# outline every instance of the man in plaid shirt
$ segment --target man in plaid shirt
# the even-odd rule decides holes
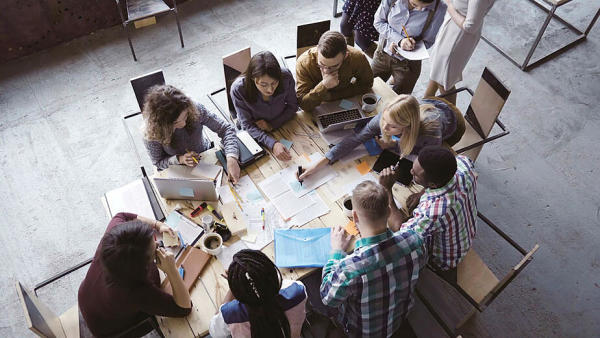
[[[394,229],[400,228],[400,232],[413,230],[421,234],[425,241],[430,255],[430,264],[441,272],[446,280],[456,283],[456,267],[469,250],[476,231],[477,206],[476,201],[476,174],[473,169],[473,162],[465,156],[455,156],[449,149],[439,146],[429,146],[422,149],[412,167],[413,180],[426,188],[416,197],[420,196],[419,202],[410,219],[406,215],[402,215],[395,205],[390,204],[391,211],[390,226]],[[380,177],[380,182],[390,192],[394,174],[390,168],[386,168]]]
[[[321,298],[324,304],[338,310],[337,322],[349,337],[389,337],[409,328],[405,317],[413,304],[412,295],[421,269],[426,264],[427,256],[424,241],[416,231],[407,231],[401,234],[392,232],[387,228],[388,208],[388,195],[384,187],[373,182],[367,181],[358,185],[352,192],[353,217],[361,238],[356,241],[354,251],[347,255],[345,251],[351,239],[342,227],[336,227],[332,229],[331,239],[332,255],[323,269],[323,279],[320,289]]]

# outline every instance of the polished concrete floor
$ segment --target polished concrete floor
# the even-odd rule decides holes
[[[30,287],[45,278],[92,255],[109,220],[99,200],[103,193],[139,177],[139,164],[122,125],[122,116],[138,110],[128,79],[161,68],[167,81],[205,104],[205,94],[223,85],[221,56],[249,45],[255,52],[266,48],[282,56],[295,53],[295,25],[331,18],[331,1],[250,1],[190,1],[180,6],[186,48],[180,48],[174,19],[162,18],[156,25],[135,31],[133,39],[139,61],[132,60],[125,35],[118,26],[0,66],[0,192],[0,213],[3,225],[0,234],[0,261],[4,271],[0,280],[1,296],[0,337],[30,337],[13,284],[18,280]],[[513,90],[500,117],[512,133],[485,146],[476,164],[479,173],[478,198],[479,209],[528,249],[538,242],[541,246],[530,266],[483,312],[466,325],[477,329],[464,334],[497,337],[597,337],[600,331],[600,186],[599,109],[595,100],[600,96],[600,27],[594,28],[587,41],[528,73],[522,72],[482,41],[465,69],[463,85],[475,87],[484,67],[489,67]],[[522,60],[544,18],[541,11],[523,0],[498,1],[486,20],[484,34]],[[476,246],[495,272],[505,270],[519,261],[519,256],[481,225]],[[84,271],[41,291],[42,298],[59,314],[75,302],[77,289]],[[574,1],[558,11],[581,29],[591,20],[598,4],[592,1]],[[542,52],[574,36],[553,21],[539,48]],[[422,96],[428,76],[430,62],[426,61],[414,94]],[[337,29],[339,21],[334,19],[331,26]]]

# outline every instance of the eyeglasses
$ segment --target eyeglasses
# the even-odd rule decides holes
[[[332,71],[336,70],[340,68],[343,62],[343,61],[335,65],[331,66],[326,66],[319,63],[317,64],[319,68],[323,70]]]

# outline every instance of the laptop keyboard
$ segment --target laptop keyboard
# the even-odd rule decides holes
[[[331,125],[352,120],[356,120],[362,118],[362,117],[358,109],[351,109],[337,112],[330,114],[322,115],[318,116],[319,121],[323,129],[324,129]]]

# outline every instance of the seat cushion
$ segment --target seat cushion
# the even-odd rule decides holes
[[[462,148],[466,147],[482,140],[481,136],[477,133],[473,127],[467,122],[465,125],[465,131],[462,137],[459,142],[455,144],[452,148],[456,151]],[[459,154],[465,155],[475,162],[482,148],[482,145],[473,149],[467,151]]]

